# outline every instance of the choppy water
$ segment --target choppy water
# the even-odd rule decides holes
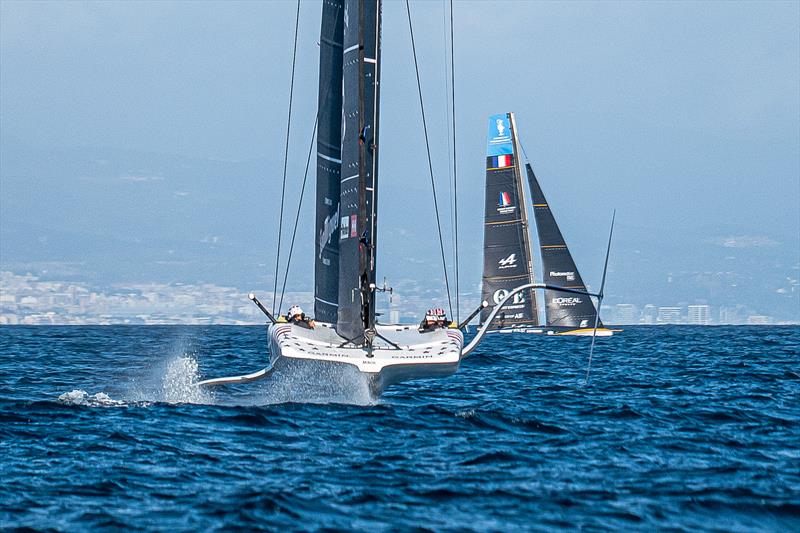
[[[277,376],[268,381],[208,393],[191,386],[197,379],[252,371],[264,366],[265,333],[259,327],[0,327],[0,529],[23,527],[68,530],[131,528],[178,531],[234,528],[496,530],[569,528],[800,531],[800,329],[788,327],[706,327],[631,328],[610,339],[598,339],[590,385],[583,386],[588,340],[529,336],[491,338],[453,377],[394,386],[379,401],[370,401],[365,384],[353,376],[331,375],[324,391],[310,386],[305,376]]]

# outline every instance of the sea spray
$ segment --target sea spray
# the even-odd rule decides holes
[[[256,404],[299,403],[336,403],[358,405],[370,405],[376,402],[370,392],[369,382],[367,376],[351,365],[334,365],[310,361],[286,363],[281,365],[263,385],[258,396],[254,398]]]
[[[194,357],[185,354],[168,361],[162,380],[161,401],[169,403],[185,403],[210,404],[214,402],[214,394],[205,388],[196,385],[200,378],[198,363]]]

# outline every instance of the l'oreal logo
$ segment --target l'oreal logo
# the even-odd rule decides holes
[[[557,298],[552,298],[550,302],[557,305],[561,305],[572,306],[580,303],[583,301],[577,297],[559,297]]]
[[[325,218],[322,229],[321,229],[318,243],[319,253],[319,258],[322,258],[322,253],[325,247],[330,243],[332,235],[334,234],[338,227],[339,221],[339,206],[338,204],[335,212]]]

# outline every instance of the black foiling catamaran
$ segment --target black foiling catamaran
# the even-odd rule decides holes
[[[498,305],[513,288],[535,282],[526,195],[522,177],[521,150],[514,113],[491,115],[489,119],[486,165],[486,187],[484,241],[484,260],[482,296],[492,306]],[[596,336],[611,336],[614,330],[606,329],[597,316],[597,308],[588,296],[573,291],[587,292],[587,290],[530,164],[525,164],[542,261],[545,306],[545,325],[540,324],[536,287],[515,294],[513,301],[491,320],[490,316],[491,306],[481,312],[481,323],[488,326],[489,332],[502,333],[520,332],[565,335],[593,335],[597,319]]]

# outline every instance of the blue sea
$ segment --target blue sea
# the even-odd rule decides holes
[[[254,371],[266,365],[266,335],[263,327],[102,326],[98,327],[0,327],[0,529],[192,531],[243,529],[493,531],[573,529],[601,530],[800,531],[800,327],[631,327],[613,337],[598,339],[589,384],[584,383],[589,339],[527,335],[490,337],[453,377],[395,385],[379,399],[371,399],[362,381],[334,375],[322,387],[307,376],[274,375],[270,380],[206,392],[191,385],[199,379]]]

